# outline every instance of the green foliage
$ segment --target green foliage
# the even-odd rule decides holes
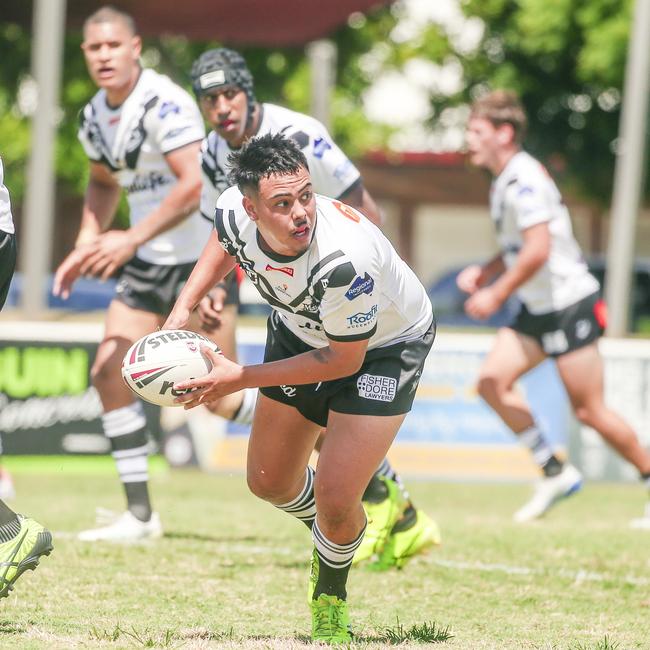
[[[333,37],[339,46],[338,63],[339,85],[335,94],[332,119],[334,136],[350,154],[358,154],[370,147],[380,147],[385,141],[387,128],[370,126],[361,109],[359,96],[370,80],[359,68],[359,57],[377,41],[386,38],[396,19],[387,8],[380,9],[368,16],[360,18],[357,27],[343,26]],[[0,23],[0,151],[14,202],[20,202],[24,196],[26,167],[30,146],[30,116],[19,96],[25,89],[30,67],[30,33],[14,24]],[[62,83],[60,99],[61,108],[55,152],[59,191],[80,195],[84,192],[88,175],[87,159],[76,138],[79,112],[97,90],[89,77],[80,48],[81,33],[68,33],[65,38]],[[308,112],[310,107],[309,69],[303,48],[282,48],[270,49],[247,47],[239,48],[247,60],[255,79],[258,100],[282,104],[299,111]],[[192,42],[178,35],[145,40],[143,51],[143,63],[169,75],[190,91],[189,72],[193,61],[206,49],[221,46],[218,42]],[[122,202],[118,212],[118,221],[125,225],[127,217],[127,206]]]
[[[608,202],[611,192],[615,159],[614,144],[618,134],[620,100],[633,4],[630,0],[498,0],[461,0],[464,14],[486,21],[485,32],[475,56],[461,59],[465,76],[465,88],[452,102],[459,103],[470,101],[480,89],[487,87],[507,87],[519,92],[529,114],[530,126],[526,147],[550,164],[556,174],[560,174],[587,198]]]
[[[386,147],[393,127],[369,122],[362,108],[363,93],[380,73],[403,70],[414,57],[440,65],[455,63],[463,70],[460,90],[448,97],[433,85],[430,91],[432,114],[429,127],[434,130],[448,129],[449,110],[466,104],[487,87],[505,87],[519,91],[530,116],[530,128],[526,147],[548,163],[553,173],[588,198],[607,203],[611,193],[620,104],[633,0],[458,0],[466,17],[481,20],[485,25],[477,49],[468,48],[443,26],[435,23],[422,25],[409,37],[397,37],[395,28],[406,15],[404,5],[399,2],[364,15],[356,14],[332,36],[338,48],[337,83],[332,102],[332,134],[349,154],[356,157],[371,149]],[[30,60],[30,34],[15,25],[0,24],[0,148],[15,201],[24,195],[24,168],[29,149],[29,119],[20,110],[19,91],[23,93]],[[60,122],[56,151],[57,175],[65,191],[81,194],[87,179],[87,162],[76,140],[77,114],[95,91],[79,49],[80,34],[66,35]],[[278,103],[300,111],[310,111],[310,73],[303,48],[241,48],[255,77],[258,99]],[[189,88],[189,70],[194,59],[206,49],[220,43],[195,43],[181,37],[166,36],[146,41],[143,54],[144,63],[161,70]]]

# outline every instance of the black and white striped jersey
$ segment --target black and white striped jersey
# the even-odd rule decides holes
[[[346,341],[369,339],[369,349],[418,338],[426,332],[433,319],[432,307],[424,288],[409,266],[400,258],[389,241],[378,228],[356,210],[333,199],[316,194],[317,217],[310,245],[300,256],[290,257],[265,252],[259,245],[256,226],[242,207],[242,195],[237,187],[230,187],[219,197],[215,214],[215,226],[220,243],[226,252],[234,257],[266,302],[276,310],[286,327],[309,346],[325,347],[329,340]]]
[[[268,134],[282,133],[296,141],[307,159],[313,186],[316,192],[333,197],[339,197],[360,181],[360,172],[332,139],[324,125],[311,117],[274,104],[260,104],[262,114],[256,137]],[[232,152],[227,142],[212,130],[202,143],[201,160],[203,183],[201,199],[201,214],[212,222],[214,215],[214,210],[219,195],[230,186],[227,176],[229,170],[228,157]]]
[[[491,216],[496,228],[498,241],[507,267],[513,266],[523,244],[522,231],[534,225],[547,221],[551,237],[551,248],[549,258],[543,267],[517,290],[517,295],[532,314],[541,314],[564,309],[598,290],[599,284],[589,272],[578,244],[574,237],[569,212],[555,183],[541,163],[527,153],[522,151],[513,156],[499,176],[493,181],[490,197]]]
[[[108,105],[105,92],[102,88],[83,109],[78,137],[89,158],[106,166],[127,194],[131,221],[134,225],[158,207],[177,179],[165,161],[165,155],[188,144],[202,140],[205,131],[199,109],[191,96],[167,77],[145,68],[127,99],[118,107],[112,108]],[[137,256],[147,262],[162,265],[180,264],[197,260],[211,231],[197,211],[179,224],[139,247]]]
[[[12,234],[16,231],[15,230],[11,210],[10,195],[4,183],[4,170],[2,161],[0,158],[0,231]]]

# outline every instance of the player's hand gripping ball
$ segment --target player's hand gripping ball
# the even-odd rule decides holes
[[[220,350],[216,344],[200,334],[185,330],[163,330],[146,335],[133,344],[124,357],[121,370],[123,379],[129,388],[141,398],[151,403],[161,406],[181,406],[173,400],[188,391],[178,391],[174,389],[174,384],[185,380],[198,378],[209,373],[212,368],[210,360],[201,353],[200,346],[205,345],[220,354]]]

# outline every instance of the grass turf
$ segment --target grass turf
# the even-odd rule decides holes
[[[0,602],[0,648],[23,650],[94,648],[306,648],[310,626],[305,594],[311,543],[307,528],[249,494],[243,476],[214,476],[191,470],[165,470],[160,460],[153,465],[152,488],[156,508],[161,514],[167,535],[161,540],[135,545],[85,544],[74,540],[73,532],[92,526],[96,505],[121,510],[123,501],[111,460],[62,458],[36,459],[6,458],[6,464],[13,473],[19,498],[10,505],[47,525],[54,534],[55,551],[33,572],[22,575],[10,597]],[[355,648],[415,647],[426,640],[449,650],[515,649],[564,650],[624,650],[650,647],[646,621],[650,605],[649,533],[627,529],[628,520],[640,513],[645,496],[640,486],[589,483],[578,495],[557,506],[544,521],[522,526],[512,523],[511,514],[528,496],[529,486],[411,482],[409,486],[416,504],[438,519],[443,531],[443,546],[410,562],[402,572],[376,573],[355,567],[349,579],[349,600],[356,639]]]

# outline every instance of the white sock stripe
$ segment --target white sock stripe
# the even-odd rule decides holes
[[[147,457],[148,455],[149,446],[147,445],[137,447],[123,450],[115,450],[111,452],[112,455],[115,460],[123,459],[141,456]]]
[[[144,411],[142,403],[140,401],[136,401],[129,405],[112,410],[103,413],[102,420],[106,419],[110,423],[118,423],[123,420],[139,415],[143,415]]]
[[[366,530],[367,521],[357,538],[350,542],[342,545],[331,541],[325,536],[316,522],[314,524],[313,535],[319,535],[323,543],[334,551],[342,551],[344,552],[350,549],[355,549],[360,545]]]
[[[257,400],[258,392],[258,388],[246,388],[243,393],[242,402],[236,416],[232,421],[239,424],[248,425],[252,423],[255,408]]]
[[[131,473],[133,474],[128,474],[120,476],[122,483],[133,483],[148,482],[148,473]]]
[[[105,435],[109,438],[114,438],[130,434],[143,429],[146,427],[146,419],[142,416],[132,418],[129,422],[118,427],[111,425],[106,427],[105,423],[103,427]]]
[[[147,457],[142,455],[136,457],[115,459],[118,472],[122,479],[126,474],[135,473],[133,472],[148,474],[148,466]]]
[[[348,544],[336,544],[325,537],[315,521],[312,530],[312,536],[318,555],[326,564],[334,569],[341,569],[351,564],[355,553],[360,544],[366,529],[365,525],[358,538]]]
[[[294,506],[307,498],[311,494],[313,499],[313,490],[314,470],[309,466],[307,466],[304,487],[298,496],[289,502],[276,506],[281,509],[286,510],[290,509]]]
[[[518,436],[523,444],[530,450],[536,463],[543,466],[550,459],[553,454],[553,450],[538,427],[534,425],[519,433]]]
[[[343,545],[332,542],[326,538],[318,526],[317,521],[315,521],[312,530],[312,536],[316,550],[320,558],[329,566],[333,568],[343,568],[351,564],[352,560],[357,549],[360,545],[365,533],[366,525],[357,538],[351,542]]]
[[[384,458],[375,473],[375,474],[380,476],[389,477],[393,472],[392,468],[386,457]]]
[[[305,484],[300,494],[293,500],[285,504],[275,506],[303,522],[309,522],[314,520],[316,516],[316,507],[313,486],[315,472],[309,465],[306,470]]]

